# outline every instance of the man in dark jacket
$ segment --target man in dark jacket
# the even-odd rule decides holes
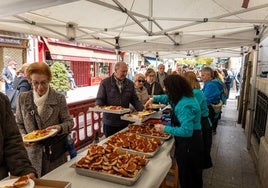
[[[157,69],[158,69],[157,73],[156,74],[156,82],[159,82],[162,88],[164,88],[163,80],[168,76],[167,72],[165,72],[165,65],[163,64],[159,64]]]
[[[16,73],[16,67],[17,63],[14,61],[10,61],[8,64],[8,66],[4,67],[2,71],[2,78],[4,79],[5,83],[5,92],[7,95],[8,90],[12,90],[13,88],[13,84]]]
[[[0,93],[0,148],[0,180],[8,176],[8,172],[10,175],[17,176],[28,175],[29,177],[34,178],[36,173],[35,169],[33,168],[23,144],[22,138],[20,134],[12,112],[11,113],[10,103],[8,99],[4,94]]]
[[[128,109],[130,104],[138,111],[143,111],[143,104],[139,101],[135,91],[134,84],[132,81],[126,78],[128,72],[128,68],[126,62],[119,62],[115,64],[115,71],[113,75],[103,80],[100,84],[96,99],[96,105],[103,106],[121,106]],[[103,113],[103,128],[105,136],[107,137],[125,128],[130,123],[127,121],[121,120],[121,114]]]

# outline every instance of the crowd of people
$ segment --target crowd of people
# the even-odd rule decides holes
[[[133,81],[127,78],[127,64],[124,62],[118,62],[115,66],[115,72],[109,77],[103,80],[100,85],[96,100],[96,105],[103,106],[108,105],[121,106],[127,108],[130,106],[132,110],[140,111],[148,108],[153,103],[169,104],[171,107],[170,118],[171,116],[171,124],[157,124],[154,126],[157,131],[168,133],[174,136],[175,140],[175,156],[179,170],[179,177],[181,188],[194,187],[203,187],[202,173],[204,169],[211,168],[213,164],[210,154],[212,143],[212,135],[216,133],[217,124],[220,117],[222,104],[227,102],[228,94],[224,90],[230,90],[229,83],[225,82],[225,77],[224,72],[207,67],[202,68],[201,71],[186,70],[170,71],[170,74],[165,72],[165,66],[161,64],[157,66],[158,72],[149,67],[145,72],[145,74],[139,73],[135,75]],[[103,129],[106,137],[107,137],[127,127],[130,122],[119,119],[121,115],[107,113],[103,113]],[[201,90],[200,81],[205,83]]]
[[[96,105],[103,106],[121,106],[125,108],[130,108],[135,111],[141,111],[148,108],[153,103],[158,103],[169,104],[171,107],[170,115],[171,119],[171,124],[156,124],[155,129],[160,132],[168,133],[174,136],[175,140],[175,156],[179,169],[179,176],[181,187],[202,187],[203,184],[202,175],[203,170],[212,167],[213,163],[210,154],[212,142],[212,134],[216,132],[218,121],[220,117],[222,105],[226,102],[230,88],[230,84],[225,70],[222,73],[209,67],[203,67],[200,72],[195,72],[191,70],[178,71],[166,73],[164,64],[159,64],[156,72],[154,69],[148,68],[144,74],[140,73],[135,75],[133,81],[127,78],[128,70],[128,65],[124,62],[116,62],[114,69],[114,73],[110,76],[104,79],[100,84],[96,99]],[[0,98],[2,105],[0,109],[6,116],[1,116],[2,146],[4,146],[0,163],[0,178],[7,176],[8,172],[12,175],[23,175],[27,174],[31,177],[40,177],[51,171],[67,161],[65,144],[66,139],[74,124],[73,120],[70,115],[64,95],[57,92],[48,85],[52,79],[52,75],[49,66],[45,63],[36,62],[22,66],[17,72],[10,71],[11,76],[7,76],[6,87],[7,90],[13,87],[17,88],[22,91],[18,96],[15,114],[11,112],[11,103],[5,95],[1,94]],[[103,113],[103,117],[102,121],[104,134],[108,137],[127,127],[129,122],[121,119],[119,114]],[[56,135],[43,141],[32,143],[22,143],[22,136],[36,130],[41,130],[44,129],[56,129]],[[15,142],[20,154],[14,157],[13,146],[5,146]],[[23,168],[16,168],[16,164],[13,160],[20,160],[25,161]],[[9,69],[14,69],[16,63],[11,62],[4,72],[8,72]],[[47,148],[54,148],[55,152],[47,151]],[[203,89],[200,85],[200,79],[204,84]],[[13,131],[8,130],[10,125]],[[13,139],[4,139],[9,137]],[[226,94],[225,87],[228,91]]]

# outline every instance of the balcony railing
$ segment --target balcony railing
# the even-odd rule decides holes
[[[95,99],[87,99],[85,100],[78,101],[76,102],[68,103],[68,107],[71,115],[74,119],[74,126],[72,130],[73,137],[75,142],[75,148],[78,150],[86,146],[102,137],[103,135],[101,122],[102,118],[100,113],[89,112],[88,109],[90,107],[94,107],[95,105]]]
[[[260,138],[265,135],[266,125],[267,118],[268,106],[268,98],[265,94],[260,91],[258,91],[257,95],[257,99],[255,115],[254,126],[254,132],[259,142],[260,140]]]

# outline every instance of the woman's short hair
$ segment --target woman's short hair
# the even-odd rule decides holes
[[[137,73],[139,74],[135,74],[134,79],[134,81],[136,81],[140,79],[141,79],[145,80],[145,76],[141,73]]]
[[[31,63],[26,70],[26,74],[28,79],[31,80],[30,76],[33,74],[40,74],[45,75],[47,76],[49,81],[53,80],[52,79],[52,74],[50,68],[46,63],[42,62],[33,62],[35,63]]]
[[[149,74],[153,73],[156,74],[155,70],[151,68],[148,68],[145,73],[146,78]]]
[[[214,78],[214,70],[210,67],[204,67],[201,69],[201,73],[202,72],[206,74],[208,74],[212,77],[210,78]]]

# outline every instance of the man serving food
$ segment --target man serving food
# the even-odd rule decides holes
[[[124,62],[117,62],[115,65],[115,72],[109,77],[103,80],[100,84],[96,99],[96,105],[103,106],[121,106],[128,109],[130,104],[138,111],[143,111],[143,104],[139,101],[134,88],[134,83],[130,80],[126,78],[128,71],[128,65]],[[120,119],[121,115],[119,114],[103,113],[103,128],[105,136],[107,137],[125,128],[130,122]]]

